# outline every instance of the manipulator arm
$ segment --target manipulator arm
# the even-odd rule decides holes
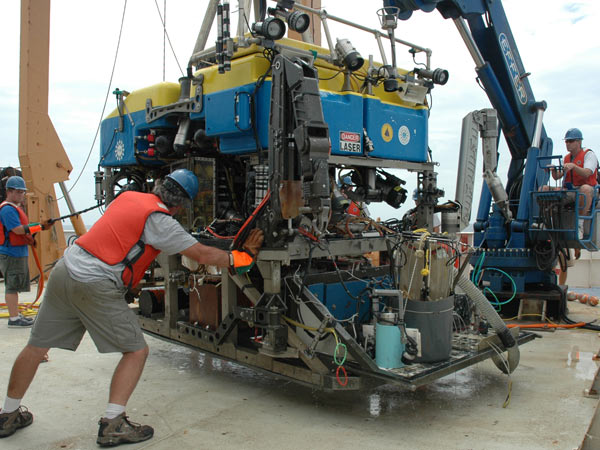
[[[463,120],[463,124],[457,184],[456,201],[463,205],[462,226],[467,226],[470,219],[470,209],[472,204],[475,172],[479,137],[482,141],[482,149],[484,157],[483,168],[483,177],[494,200],[507,221],[512,220],[512,214],[509,208],[508,196],[497,172],[497,165],[498,121],[497,112],[493,109],[484,109],[469,113]]]

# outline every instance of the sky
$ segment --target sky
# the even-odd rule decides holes
[[[117,88],[132,91],[164,80],[176,82],[181,75],[176,59],[184,70],[195,43],[208,1],[201,0],[128,0],[125,12],[124,27],[112,81],[111,77],[125,0],[54,0],[51,5],[49,115],[74,168],[71,178],[67,183],[76,209],[81,210],[95,204],[93,171],[97,170],[99,142],[94,140],[107,94]],[[579,127],[584,135],[584,147],[600,149],[600,91],[597,80],[600,69],[600,3],[596,0],[565,1],[561,0],[504,0],[503,4],[536,99],[546,101],[549,105],[544,117],[545,132],[554,140],[554,154],[566,153],[562,139],[567,128]],[[429,142],[438,175],[438,186],[446,191],[442,201],[454,199],[462,118],[471,111],[491,107],[488,99],[475,80],[474,64],[453,23],[436,12],[426,13],[418,11],[407,21],[399,21],[395,36],[433,50],[432,66],[449,70],[450,78],[446,86],[435,86],[429,126]],[[0,79],[0,134],[3,144],[0,166],[18,166],[18,112],[20,21],[20,1],[12,0],[3,3],[3,25],[0,29],[0,40],[3,44],[3,67]],[[322,0],[322,6],[330,13],[372,28],[380,28],[376,12],[382,5],[380,1]],[[366,60],[371,53],[379,60],[376,42],[368,35],[332,23],[332,35],[341,38],[349,38]],[[371,215],[384,219],[401,216],[412,204],[410,198],[398,211],[386,205],[372,205]],[[163,59],[163,29],[157,9],[157,3],[162,13],[166,3],[166,28],[175,52],[175,58],[168,45]],[[505,145],[501,145],[498,174],[505,180],[510,155]],[[405,48],[398,47],[398,66],[411,69],[414,65]],[[411,193],[416,184],[416,174],[401,172]],[[478,177],[471,220],[475,217],[481,182]],[[84,222],[90,225],[100,216],[94,211],[84,215]],[[110,94],[104,117],[115,108],[115,98]],[[61,215],[68,213],[64,203],[60,202]],[[91,149],[92,155],[85,169],[84,164]],[[208,44],[214,43],[214,32]],[[232,31],[238,21],[234,17]],[[233,10],[238,2],[232,1]]]

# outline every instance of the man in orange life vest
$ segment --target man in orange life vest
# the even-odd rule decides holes
[[[576,189],[583,195],[583,202],[580,198],[579,216],[584,216],[589,214],[597,181],[597,176],[598,160],[593,151],[582,147],[583,134],[578,128],[570,128],[566,133],[564,138],[566,147],[568,152],[564,159],[563,170],[552,168],[551,171],[552,177],[556,180],[563,178],[563,188]],[[584,237],[584,221],[580,219],[578,226],[578,233],[580,239]],[[566,284],[566,272],[561,271],[559,278],[559,284]],[[575,249],[575,257],[578,259],[580,255],[580,249]]]
[[[18,311],[18,293],[30,291],[28,260],[28,245],[34,245],[33,234],[51,225],[45,224],[29,223],[27,216],[21,208],[25,198],[26,189],[25,182],[20,176],[12,176],[7,179],[6,186],[6,200],[0,204],[0,267],[5,279],[5,299],[9,312],[8,327],[15,328],[31,327],[34,323],[31,319],[23,317]]]
[[[597,183],[597,173],[598,161],[596,156],[593,151],[582,147],[583,134],[578,128],[573,128],[568,130],[564,138],[568,154],[565,156],[562,170],[552,169],[551,173],[555,181],[563,177],[563,186],[570,189],[575,188],[585,197],[579,211],[579,215],[588,215],[590,209],[594,193],[594,187]]]
[[[128,289],[136,286],[153,260],[161,251],[170,254],[180,253],[200,263],[233,269],[240,273],[250,270],[263,240],[263,232],[257,229],[252,230],[242,246],[243,250],[228,252],[198,243],[172,216],[191,201],[198,193],[198,179],[191,171],[180,169],[170,174],[149,193],[123,192],[110,204],[105,213],[88,232],[79,238],[68,248],[51,273],[42,303],[28,343],[14,363],[3,408],[0,412],[0,437],[7,436],[32,423],[33,415],[20,403],[35,374],[41,357],[48,348],[76,350],[85,332],[89,333],[100,353],[120,352],[122,357],[115,370],[110,387],[107,409],[99,422],[97,443],[103,447],[147,440],[154,436],[152,427],[131,422],[125,413],[126,405],[140,378],[149,351],[136,316],[128,306],[124,298]]]

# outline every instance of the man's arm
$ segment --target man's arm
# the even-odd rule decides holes
[[[179,223],[171,216],[155,213],[148,217],[142,238],[145,243],[151,245],[157,249],[171,255],[179,253],[203,265],[212,265],[224,268],[232,267],[241,270],[248,270],[252,267],[255,257],[263,242],[263,232],[257,229],[253,229],[242,246],[245,251],[238,251],[228,252],[214,247],[201,244],[183,229]]]
[[[19,226],[12,228],[10,231],[18,235],[22,235],[27,234],[23,225],[19,225]]]
[[[572,170],[575,173],[582,177],[586,178],[592,175],[593,171],[587,168],[578,166],[577,164],[573,163],[565,163],[564,166],[565,170],[567,173]]]
[[[235,250],[231,252],[226,252],[211,246],[207,246],[197,243],[179,253],[196,261],[201,264],[218,266],[222,268],[230,268],[240,274],[246,273],[253,267],[255,259],[263,242],[264,238],[263,232],[258,229],[252,229],[242,246],[242,250]]]
[[[194,260],[203,265],[214,265],[223,268],[228,268],[230,265],[229,253],[220,249],[198,243],[197,243],[179,253]]]

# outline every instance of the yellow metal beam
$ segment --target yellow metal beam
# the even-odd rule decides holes
[[[72,170],[72,166],[61,143],[48,114],[50,5],[50,0],[21,0],[21,31],[19,107],[19,158],[22,172],[28,188],[27,201],[27,212],[32,223],[60,216],[53,183],[67,180]],[[58,221],[50,232],[41,232],[37,238],[37,249],[43,267],[61,257],[66,245],[62,225]],[[77,233],[85,234],[85,227],[80,216],[75,229]],[[30,258],[30,271],[32,276],[38,273],[34,260]]]

